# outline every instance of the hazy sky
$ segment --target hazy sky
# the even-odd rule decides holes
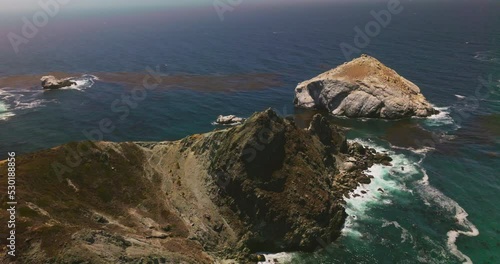
[[[235,2],[239,0],[0,0],[0,12],[20,12],[35,11],[41,8],[39,2],[44,2],[44,3],[57,1],[61,2],[68,2],[64,6],[68,9],[101,9],[122,7],[120,8],[135,7],[161,6],[163,7],[203,5],[208,6],[214,5],[214,2],[218,1],[221,3],[226,3]],[[294,2],[323,2],[326,0],[240,0],[242,4],[268,3],[270,2],[277,3],[281,2],[285,3]],[[333,0],[336,1],[343,1],[341,0]]]
[[[181,1],[175,0],[108,0],[0,0],[0,9],[3,11],[28,11],[40,8],[40,2],[47,3],[57,1],[58,3],[62,3],[66,2],[68,4],[60,4],[72,8],[101,8],[116,7],[118,6],[123,7],[146,6],[153,6],[157,5],[166,6],[193,5],[191,4],[206,4],[210,2],[206,0],[183,0]],[[249,0],[254,1],[256,0]]]

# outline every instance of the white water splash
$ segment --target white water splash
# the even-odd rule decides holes
[[[423,157],[417,162],[413,162],[401,154],[397,154],[393,151],[389,151],[368,141],[356,139],[356,141],[365,146],[373,148],[380,152],[386,152],[393,158],[392,167],[388,167],[380,165],[375,165],[366,172],[374,177],[369,185],[362,185],[352,192],[349,198],[345,198],[346,204],[346,211],[349,216],[342,232],[344,236],[361,237],[362,235],[357,229],[359,219],[369,220],[371,218],[367,214],[369,207],[376,203],[381,204],[387,204],[397,192],[414,192],[406,188],[405,182],[412,181],[412,177],[423,174],[423,178],[415,182],[417,185],[417,189],[424,202],[427,206],[436,205],[453,215],[458,224],[462,226],[465,230],[451,230],[447,232],[447,245],[449,252],[463,261],[468,264],[473,262],[470,258],[461,252],[455,244],[458,235],[475,236],[479,235],[479,231],[474,224],[467,219],[468,215],[466,211],[456,202],[429,184],[429,177],[424,168],[420,166],[425,157],[426,150],[418,150],[414,152]],[[399,223],[386,221],[381,227],[392,225],[402,231],[401,237],[402,243],[407,241],[414,242],[410,233],[399,225]],[[404,172],[397,169],[404,166]],[[377,191],[380,187],[384,192]],[[393,177],[396,171],[397,177]]]
[[[436,126],[451,125],[455,125],[455,128],[459,128],[459,127],[451,116],[450,113],[450,107],[436,107],[434,108],[440,112],[438,114],[427,117],[426,120],[425,124],[429,126]]]
[[[394,149],[398,149],[410,151],[418,155],[424,156],[428,153],[435,150],[435,148],[429,147],[425,147],[418,149],[416,149],[412,147],[402,147],[396,146],[391,144],[391,148]]]
[[[265,253],[263,254],[259,253],[259,255],[263,255],[265,257],[265,261],[261,261],[257,263],[260,264],[270,264],[287,263],[291,262],[294,256],[294,253],[288,253],[282,252],[284,253],[266,254]]]
[[[96,83],[94,82],[100,79],[96,76],[92,75],[83,75],[80,77],[70,79],[77,84],[66,87],[57,90],[75,90],[82,91],[93,86]],[[46,90],[49,91],[51,90]]]
[[[383,229],[384,228],[392,225],[393,226],[396,228],[401,230],[401,243],[404,243],[409,240],[410,241],[413,243],[414,241],[413,237],[409,232],[409,231],[401,226],[398,222],[394,221],[386,221],[386,219],[382,225]]]
[[[39,98],[39,94],[43,94],[43,91],[21,90],[18,89],[14,90],[0,90],[0,120],[8,120],[10,117],[15,116],[17,111],[37,108],[45,106],[48,103],[57,103],[57,99],[48,100]]]
[[[451,230],[447,232],[447,245],[451,253],[455,255],[465,263],[469,264],[473,263],[470,258],[459,250],[455,242],[460,234],[471,237],[477,236],[479,235],[479,231],[475,225],[467,219],[468,214],[457,202],[446,196],[441,192],[429,184],[429,177],[425,169],[421,169],[424,174],[424,178],[420,181],[423,192],[422,192],[426,205],[430,206],[433,203],[439,206],[443,209],[453,214],[458,224],[468,231],[458,230]]]
[[[406,179],[410,178],[418,173],[417,168],[403,155],[389,151],[366,140],[356,139],[355,141],[367,147],[373,148],[378,152],[387,152],[393,159],[392,166],[386,166],[379,164],[374,165],[364,173],[373,176],[370,183],[361,185],[349,194],[349,198],[345,197],[346,205],[346,212],[349,216],[346,220],[342,233],[345,236],[360,237],[363,235],[357,229],[360,220],[370,220],[371,216],[367,214],[368,210],[375,204],[383,204],[388,205],[392,204],[395,196],[402,192],[413,193],[405,185],[402,181]]]
[[[211,125],[216,126],[235,126],[240,125],[243,123],[241,122],[237,122],[229,124],[220,124],[214,121],[214,122],[211,123]]]
[[[56,100],[34,99],[29,99],[29,100],[22,102],[24,101],[16,101],[14,105],[14,109],[16,110],[20,110],[31,109],[45,106],[48,103],[54,103],[58,101]]]
[[[3,120],[7,120],[11,117],[15,115],[15,114],[10,111],[6,104],[0,101],[0,120],[5,121]]]

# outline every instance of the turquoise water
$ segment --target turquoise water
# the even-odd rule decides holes
[[[347,199],[347,210],[349,217],[342,237],[330,246],[315,254],[300,254],[293,263],[457,263],[465,262],[484,263],[498,263],[498,224],[499,210],[496,202],[498,195],[498,175],[494,170],[499,164],[498,153],[499,133],[487,135],[493,131],[481,131],[482,134],[469,136],[492,137],[493,141],[486,145],[482,145],[475,142],[466,143],[460,139],[461,129],[449,131],[441,140],[450,139],[439,144],[433,149],[422,148],[418,151],[392,146],[386,141],[381,139],[387,136],[385,127],[393,126],[392,122],[386,122],[378,127],[372,126],[376,121],[368,121],[363,124],[356,124],[350,135],[352,139],[374,147],[380,151],[387,151],[394,158],[393,167],[375,166],[370,169],[370,174],[376,176],[370,185],[362,186],[355,192],[362,196]],[[431,126],[437,129],[453,126],[446,120],[437,121],[414,120],[405,122]],[[412,125],[404,129],[416,129]],[[495,124],[498,130],[499,124],[497,119]],[[368,191],[364,195],[360,190]]]
[[[79,85],[65,90],[44,92],[36,85],[12,85],[0,87],[0,158],[5,158],[7,150],[25,153],[77,140],[84,140],[103,118],[111,119],[117,127],[114,131],[103,135],[103,139],[111,141],[176,140],[191,134],[214,130],[212,123],[219,114],[233,114],[244,117],[271,106],[283,115],[294,115],[305,122],[309,113],[292,107],[295,84],[346,61],[338,45],[343,42],[352,43],[355,35],[353,28],[371,21],[370,11],[385,9],[385,3],[331,3],[327,4],[293,5],[253,8],[243,5],[227,15],[222,23],[211,6],[206,9],[160,10],[105,14],[60,13],[16,54],[5,38],[0,38],[0,77],[58,72],[71,72],[78,76]],[[334,119],[336,123],[349,129],[349,139],[363,142],[390,153],[395,159],[393,167],[375,167],[369,170],[375,178],[372,184],[357,191],[363,196],[347,200],[349,218],[341,238],[335,242],[325,241],[326,247],[313,254],[293,254],[293,263],[459,263],[468,261],[476,263],[500,263],[499,223],[500,180],[498,176],[500,127],[500,49],[500,5],[490,1],[466,2],[414,2],[402,2],[405,9],[361,51],[374,56],[418,85],[429,100],[442,110],[442,114],[431,119],[415,119],[395,121]],[[190,83],[164,84],[152,91],[131,110],[126,118],[111,108],[114,101],[131,92],[131,85],[106,82],[99,79],[100,73],[119,72],[143,74],[145,68],[160,65],[168,76],[220,77],[220,82],[206,84],[204,90],[194,89]],[[215,86],[247,87],[247,81],[233,77],[263,73],[275,75],[277,82],[260,81],[253,89],[217,91]],[[0,23],[0,32],[18,31],[21,24],[18,16],[1,18],[9,23]],[[490,90],[476,88],[486,80]]]

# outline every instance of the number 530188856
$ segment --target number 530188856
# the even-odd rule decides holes
[[[7,159],[8,163],[8,176],[11,177],[15,176],[15,152],[9,152],[8,154],[9,158]]]

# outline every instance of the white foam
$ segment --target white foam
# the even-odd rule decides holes
[[[7,120],[11,117],[15,115],[14,113],[10,112],[8,106],[4,103],[0,101],[0,120]]]
[[[237,122],[229,124],[220,124],[214,121],[214,122],[211,123],[211,125],[216,126],[235,126],[240,125],[243,123],[241,122]]]
[[[4,105],[6,104],[0,101],[0,113],[8,112],[8,109],[7,105]]]
[[[451,253],[461,259],[465,263],[472,263],[472,260],[466,255],[459,250],[455,242],[460,234],[472,237],[479,235],[479,231],[475,225],[467,219],[468,214],[457,202],[446,196],[441,192],[429,184],[429,177],[426,171],[422,167],[422,172],[424,173],[424,177],[420,183],[422,184],[422,194],[424,198],[425,204],[429,206],[434,203],[449,212],[453,214],[458,224],[468,231],[458,230],[451,230],[447,232],[447,245]]]
[[[5,100],[7,101],[8,100],[12,98],[15,98],[16,100],[23,96],[22,94],[15,94],[11,92],[5,90],[1,90],[0,88],[0,97]]]
[[[361,232],[358,231],[359,224],[356,220],[356,215],[350,215],[346,218],[343,229],[342,228],[341,233],[343,236],[350,237],[360,238],[363,236]]]
[[[9,119],[11,117],[15,116],[15,114],[11,112],[6,112],[8,113],[0,113],[0,120],[4,121]]]
[[[94,80],[99,80],[101,79],[97,76],[89,74],[84,75],[82,76],[87,76],[93,79]]]
[[[395,153],[366,140],[355,139],[355,141],[367,147],[373,148],[379,152],[385,152],[393,158],[392,166],[386,166],[379,164],[374,165],[365,172],[368,175],[374,176],[369,184],[362,184],[349,194],[349,198],[344,197],[346,204],[345,206],[346,212],[349,216],[346,220],[342,233],[344,236],[361,237],[362,235],[357,229],[361,221],[370,221],[371,217],[368,213],[371,206],[378,205],[389,205],[393,204],[394,196],[401,192],[412,193],[404,184],[404,180],[418,174],[418,170],[412,162],[407,159],[404,155]],[[400,169],[404,166],[404,170]]]
[[[66,90],[70,89],[75,90],[82,91],[93,86],[96,80],[100,80],[99,79],[97,76],[91,75],[82,75],[81,77],[77,78],[72,78],[71,80],[77,84],[75,84],[70,86],[59,89],[60,90]]]
[[[388,151],[388,150],[380,146],[375,144],[371,139],[363,139],[357,138],[353,140],[348,141],[351,142],[357,142],[366,147],[372,148],[374,149],[378,152],[384,152]]]
[[[46,103],[54,102],[58,102],[54,99],[55,100],[36,99],[32,99],[24,102],[20,101],[16,101],[15,104],[14,109],[17,110],[33,109],[34,108],[45,106]]]
[[[367,185],[362,185],[352,192],[350,198],[345,198],[346,204],[346,211],[349,216],[346,221],[346,225],[342,231],[343,235],[348,236],[356,236],[361,237],[361,233],[355,229],[359,224],[358,220],[363,219],[368,219],[367,210],[375,203],[381,203],[385,204],[390,201],[395,192],[405,191],[412,192],[406,188],[405,183],[412,176],[423,174],[423,178],[416,182],[417,188],[425,204],[429,206],[434,203],[446,211],[451,213],[464,230],[451,230],[447,232],[447,246],[450,252],[466,263],[472,263],[471,259],[460,251],[455,243],[458,235],[475,236],[479,235],[479,231],[476,226],[467,219],[468,214],[457,202],[446,196],[441,192],[429,184],[429,177],[425,169],[419,166],[425,157],[424,154],[419,162],[415,163],[409,160],[403,155],[394,153],[374,144],[370,141],[356,139],[356,141],[366,146],[371,147],[380,152],[386,151],[393,159],[392,163],[393,167],[385,167],[381,165],[375,165],[369,169],[367,173],[373,176],[372,182]],[[410,233],[396,222],[390,222],[386,221],[383,226],[393,225],[402,230],[402,242],[409,240],[414,242]],[[402,165],[406,169],[403,171],[397,169]],[[379,192],[377,188],[382,188],[384,192]],[[354,197],[353,194],[359,194],[359,197]],[[368,191],[364,195],[361,190]],[[398,174],[394,178],[392,174]]]
[[[282,252],[284,253],[266,254],[260,254],[258,255],[262,255],[265,257],[265,261],[258,262],[258,264],[266,264],[283,263],[287,263],[291,262],[294,255],[294,253],[288,253]]]
[[[455,94],[455,98],[456,97],[459,99],[463,99],[466,97],[462,95]]]
[[[419,155],[425,156],[428,153],[435,150],[435,148],[429,147],[425,147],[418,149],[416,149],[412,147],[402,147],[396,146],[391,144],[391,148],[396,149],[398,149],[407,150]]]
[[[423,171],[424,175],[420,182],[424,185],[427,186],[429,185],[429,177],[425,170],[426,169],[420,169]]]
[[[45,106],[45,104],[52,102],[57,102],[56,99],[49,100],[43,99],[39,99],[38,95],[42,94],[44,91],[36,91],[34,92],[30,90],[16,90],[14,91],[0,90],[0,120],[6,120],[11,117],[16,115],[16,111],[36,108]],[[28,93],[28,97],[26,93]]]
[[[382,225],[383,229],[384,228],[392,225],[393,226],[396,228],[401,230],[401,243],[404,243],[409,240],[409,241],[413,243],[414,241],[413,237],[409,232],[408,230],[404,228],[396,221],[387,221],[386,219]]]
[[[458,128],[450,114],[450,110],[449,107],[435,107],[435,109],[439,111],[439,113],[428,117],[426,119],[426,124],[430,126],[454,125]]]

